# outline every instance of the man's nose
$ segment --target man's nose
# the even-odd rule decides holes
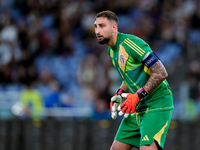
[[[99,34],[100,32],[99,28],[97,27],[95,30],[96,34]]]

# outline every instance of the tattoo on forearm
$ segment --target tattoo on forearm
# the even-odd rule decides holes
[[[167,73],[164,67],[160,61],[157,61],[150,69],[150,70],[152,73],[152,74],[147,82],[144,87],[150,94],[167,76]]]

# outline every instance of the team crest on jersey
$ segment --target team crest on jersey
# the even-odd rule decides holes
[[[124,58],[122,54],[120,56],[120,61],[123,66],[124,64]]]
[[[128,59],[128,55],[125,49],[122,45],[119,45],[119,49],[118,60],[119,68],[120,66],[121,70],[125,72],[126,64],[126,63]]]

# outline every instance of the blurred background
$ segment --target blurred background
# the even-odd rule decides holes
[[[119,20],[119,32],[133,34],[145,40],[159,57],[165,66],[169,74],[168,81],[174,95],[174,105],[175,107],[165,146],[166,149],[175,150],[198,150],[200,146],[200,41],[200,0],[117,0],[113,1],[109,0],[0,0],[0,150],[95,150],[107,150],[111,145],[120,122],[122,118],[120,117],[116,120],[111,120],[109,108],[110,99],[121,84],[121,80],[118,74],[113,67],[108,54],[106,45],[99,45],[94,34],[94,26],[95,16],[99,11],[108,10],[114,11],[117,15]]]

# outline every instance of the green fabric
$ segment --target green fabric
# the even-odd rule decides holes
[[[114,47],[113,48],[109,47],[108,48],[108,52],[111,58],[113,64],[116,69],[124,82],[125,82],[128,87],[130,92],[134,93],[141,87],[145,85],[149,78],[151,74],[150,70],[142,63],[142,60],[147,56],[145,55],[149,54],[153,52],[147,43],[141,39],[133,35],[118,33],[118,36],[117,41]],[[136,112],[141,112],[146,110],[167,109],[173,109],[173,96],[169,85],[167,81],[165,79],[154,91],[150,93],[136,110]]]
[[[128,118],[123,118],[115,138],[115,140],[132,145],[138,148],[142,145],[150,145],[155,139],[160,146],[159,150],[160,149],[164,147],[165,140],[170,123],[172,114],[172,110],[162,111],[164,110],[160,111],[154,111],[148,112],[144,114],[136,114],[132,117],[130,114]]]
[[[138,63],[137,62],[137,61],[131,57],[130,57],[127,62],[126,67],[126,72],[129,71],[133,70],[137,68],[142,64]]]

